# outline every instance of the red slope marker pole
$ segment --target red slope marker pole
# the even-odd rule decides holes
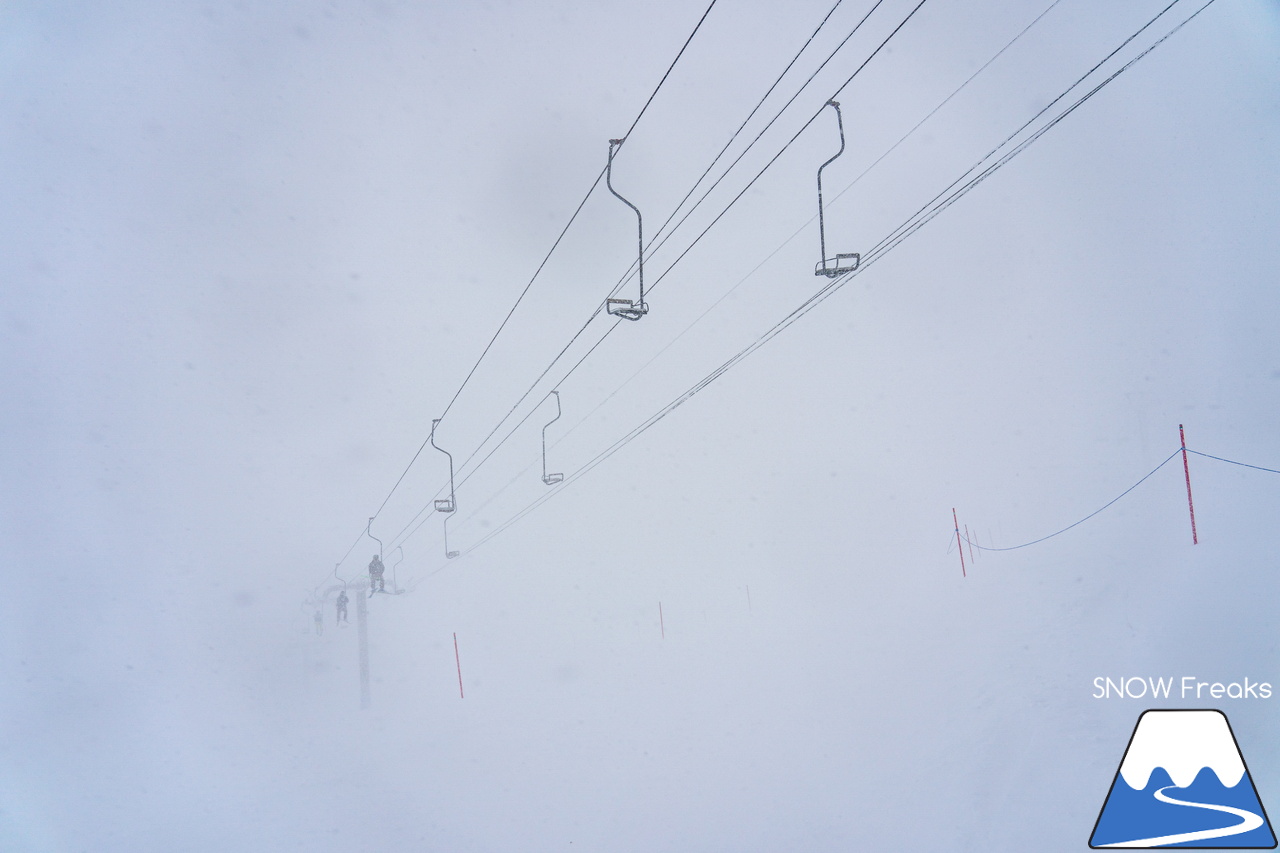
[[[455,631],[453,635],[453,640],[455,648],[455,659],[457,667],[460,694],[460,698],[465,698],[463,691],[463,684],[460,667],[460,658],[458,652],[458,645]]]
[[[1189,469],[1184,430],[1181,423],[1179,428],[1181,443],[1181,449],[1184,465],[1184,473],[1186,480],[1187,492],[1193,541],[1193,545],[1198,543],[1191,487],[1189,476]]]
[[[958,549],[960,553],[960,559],[962,567],[962,576],[967,578],[967,574],[965,567],[963,549],[963,544],[960,535],[958,523],[955,508],[953,508],[953,524],[954,522]]]

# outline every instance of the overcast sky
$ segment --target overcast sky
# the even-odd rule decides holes
[[[1083,850],[1138,713],[1148,707],[1219,707],[1228,714],[1264,804],[1280,811],[1275,608],[1280,476],[1191,455],[1199,544],[1193,546],[1180,456],[1088,523],[1021,550],[957,555],[951,508],[979,544],[1003,548],[1041,538],[1101,508],[1176,451],[1182,423],[1192,450],[1280,469],[1280,239],[1280,7],[1267,0],[1219,0],[890,252],[871,250],[1027,121],[1022,141],[1202,6],[1180,1],[1064,100],[1051,103],[1168,2],[992,1],[844,0],[691,198],[726,176],[644,266],[650,314],[637,323],[591,316],[636,260],[635,215],[598,184],[484,358],[480,357],[707,7],[664,3],[6,3],[0,10],[0,502],[0,534],[10,578],[0,618],[0,849],[20,851]],[[718,1],[615,158],[613,187],[641,210],[649,241],[825,17],[833,2]],[[402,594],[368,600],[372,707],[361,710],[355,625],[337,626],[331,596],[317,636],[309,603],[342,579],[358,583],[379,542],[363,534],[369,517]],[[1275,683],[1272,700],[1094,700],[1093,678],[1137,675]],[[840,148],[831,96],[841,101],[847,148],[824,172],[827,252],[863,252],[864,269],[724,374],[713,373],[821,289],[815,171]],[[447,459],[428,445],[396,484],[442,414],[437,440],[458,466],[448,559],[433,498],[448,493]],[[547,430],[548,464],[566,483],[543,485],[540,428],[555,416],[554,387],[564,415]],[[694,387],[698,392],[642,433],[633,432]]]

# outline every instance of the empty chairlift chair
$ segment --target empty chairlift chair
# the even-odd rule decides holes
[[[557,409],[557,413],[555,417],[545,425],[542,430],[542,481],[549,486],[562,482],[564,478],[563,473],[548,473],[546,462],[546,429],[561,417],[560,399],[557,389],[550,392],[555,397]]]
[[[400,594],[404,591],[398,586],[398,575],[397,571],[399,563],[403,562],[404,556],[402,547],[398,546],[396,550],[399,552],[399,559],[392,565],[392,588],[394,594]]]
[[[609,143],[609,151],[606,178],[607,187],[613,195],[629,207],[636,213],[638,225],[638,263],[639,297],[637,301],[611,297],[606,299],[606,308],[608,314],[634,321],[638,320],[648,312],[648,307],[644,300],[643,257],[643,230],[641,214],[637,207],[623,197],[611,185],[611,171],[615,150],[623,145],[624,139],[611,139]]]
[[[857,253],[836,254],[834,258],[827,258],[825,243],[825,230],[821,178],[823,169],[844,153],[845,145],[842,118],[839,103],[831,99],[826,105],[835,108],[840,136],[840,150],[820,166],[817,175],[821,260],[815,267],[815,275],[832,278],[852,272],[858,268],[861,256]]]
[[[434,439],[435,431],[440,419],[433,419],[432,424],[430,442],[433,447],[447,456],[449,461],[450,481],[450,496],[446,499],[438,499],[434,501],[435,511],[442,513],[451,513],[455,511],[456,507],[454,484],[454,474],[452,457],[450,453],[436,445]]]

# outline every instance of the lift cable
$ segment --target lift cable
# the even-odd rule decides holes
[[[666,71],[663,76],[622,138],[625,140],[635,128],[683,54],[709,14],[717,0],[712,0]]]
[[[917,224],[909,220],[899,227],[899,231],[910,233],[938,214],[955,199],[953,188],[1001,150],[1107,62],[1157,21],[1182,0],[1172,0],[1169,4],[1090,69],[1025,123],[921,208],[920,214],[930,208],[929,216]],[[1057,116],[985,170],[963,187],[971,187],[1048,131],[1114,79],[1165,41],[1215,1],[1209,0],[1202,7],[1121,67]],[[868,251],[868,255],[874,255],[901,239],[894,231]],[[952,193],[951,200],[938,203],[947,193]]]
[[[797,320],[920,228],[1020,153],[1050,129],[1209,7],[1215,0],[1208,1],[1170,31],[1082,96],[1039,131],[957,190],[941,204],[935,205],[938,196],[891,233],[899,235],[891,239],[882,240],[857,272],[853,272],[834,280],[821,288],[798,307],[763,334],[669,403],[571,474],[566,474],[564,484],[568,485],[587,473],[698,393]],[[469,548],[467,552],[481,546],[563,490],[558,490],[543,494]],[[1135,34],[1139,34],[1161,17],[1180,0],[1175,0]],[[1025,124],[997,150],[1026,128]],[[1079,79],[1063,95],[1079,85]],[[970,174],[981,161],[964,174]],[[1133,35],[1124,44],[1133,40]]]
[[[342,565],[348,558],[366,534],[363,530],[352,543],[347,552],[343,556],[337,564],[333,573],[336,577],[336,569]]]
[[[881,162],[913,135],[940,110],[1006,52],[1063,0],[1054,0],[1048,6],[970,76],[865,169],[854,180],[831,199],[833,204],[838,200]],[[807,222],[806,226],[813,221],[814,216]]]

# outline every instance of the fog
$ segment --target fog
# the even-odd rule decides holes
[[[0,849],[18,851],[1083,850],[1139,713],[1149,707],[1220,708],[1228,715],[1263,804],[1280,803],[1275,699],[1095,698],[1095,677],[1275,683],[1279,474],[1188,454],[1198,544],[1193,544],[1182,455],[1088,522],[1022,550],[959,549],[951,512],[976,546],[1011,547],[1054,533],[1106,505],[1179,449],[1179,424],[1192,451],[1279,470],[1280,9],[1265,0],[1218,0],[891,251],[872,248],[1047,106],[1033,132],[1200,8],[1181,1],[1065,100],[1052,102],[1167,4],[1076,1],[841,3],[691,199],[695,201],[797,91],[801,93],[663,247],[645,259],[647,316],[635,323],[592,316],[636,259],[636,217],[597,180],[609,149],[645,109],[613,161],[612,186],[642,212],[649,242],[835,2],[717,2],[706,15],[705,3],[308,4],[8,3],[0,11],[0,310],[0,534],[10,579],[0,618]],[[768,341],[747,351],[821,288],[815,171],[840,148],[830,97],[839,92],[847,148],[823,173],[827,252],[862,252],[864,266]],[[368,597],[369,705],[362,708],[355,595],[380,547],[395,594]],[[425,441],[440,417],[436,438],[457,466],[448,560],[433,499],[449,494],[448,460]],[[337,624],[333,594],[351,581],[350,624]]]

